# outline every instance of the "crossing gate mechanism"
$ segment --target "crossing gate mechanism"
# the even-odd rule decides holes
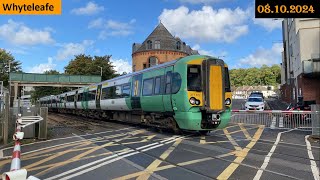
[[[27,179],[27,170],[25,169],[21,169],[21,157],[20,159],[21,153],[21,144],[20,140],[22,140],[24,135],[24,132],[22,132],[22,129],[32,124],[38,123],[39,122],[43,120],[43,118],[39,116],[26,116],[22,117],[21,114],[18,114],[18,118],[16,122],[16,128],[15,133],[13,136],[13,140],[15,141],[12,155],[12,159],[11,163],[10,172],[6,172],[2,174],[2,179],[5,180],[39,180],[38,178],[31,176],[30,175]]]

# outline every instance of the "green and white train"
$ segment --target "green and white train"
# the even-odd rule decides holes
[[[229,122],[231,115],[231,94],[228,68],[223,60],[208,56],[196,55],[192,55],[142,70],[75,90],[58,95],[53,95],[40,98],[41,106],[48,107],[50,111],[55,111],[63,113],[70,113],[94,118],[123,121],[173,129],[174,131],[185,130],[191,130],[205,133],[213,129],[220,128],[224,128]]]

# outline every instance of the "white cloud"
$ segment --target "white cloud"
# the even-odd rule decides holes
[[[209,4],[222,2],[227,0],[178,0],[182,3],[186,3],[195,4]]]
[[[122,74],[124,72],[128,73],[132,71],[132,67],[131,62],[127,61],[129,60],[117,59],[112,59],[111,57],[110,63],[111,61],[113,65],[115,70],[118,72],[116,73]]]
[[[97,14],[105,9],[104,8],[104,7],[94,3],[95,2],[90,1],[90,3],[89,1],[85,7],[84,7],[72,9],[71,12],[72,14],[81,15],[90,15]]]
[[[194,50],[196,50],[200,53],[198,54],[205,55],[216,57],[222,58],[222,56],[226,56],[227,54],[227,52],[225,51],[214,52],[211,50],[207,50],[201,49],[200,45],[198,44],[195,45],[191,48]]]
[[[262,47],[260,47],[253,53],[244,58],[240,59],[240,64],[237,66],[248,66],[248,65],[253,67],[264,65],[262,64],[268,65],[279,64],[281,61],[281,52],[283,51],[283,47],[282,43],[274,43],[271,49],[266,49]]]
[[[99,28],[103,27],[103,19],[101,18],[97,18],[99,19],[96,19],[90,22],[88,26],[89,29],[94,28]]]
[[[97,29],[101,29],[98,39],[105,39],[109,36],[127,36],[134,33],[132,29],[133,29],[132,25],[137,21],[134,19],[133,19],[128,22],[120,22],[112,20],[105,20],[101,18],[98,18],[98,19],[91,21],[88,26],[89,29],[93,28]]]
[[[261,26],[266,29],[266,30],[270,32],[274,30],[275,29],[279,28],[280,30],[282,27],[282,22],[280,20],[266,19],[262,19],[254,18],[253,20],[254,24]]]
[[[195,10],[191,11],[185,6],[178,7],[180,8],[169,10],[171,9],[164,9],[162,13],[159,17],[163,24],[167,27],[169,31],[178,36],[182,38],[188,39],[194,39],[200,41],[209,41],[228,42],[232,42],[241,36],[248,33],[248,26],[247,24],[250,17],[250,12],[249,8],[244,10],[239,7],[233,10],[228,8],[214,9],[209,6],[203,6],[201,10]]]
[[[85,53],[86,49],[91,46],[93,45],[94,41],[90,40],[85,40],[81,43],[71,43],[63,44],[61,48],[58,51],[56,57],[57,60],[64,60],[68,58],[70,58],[75,55],[82,54],[80,53]]]
[[[7,24],[4,24],[0,26],[0,38],[9,42],[16,45],[30,45],[43,44],[47,44],[54,43],[54,41],[51,36],[52,28],[48,28],[48,27],[41,30],[37,29],[32,29],[20,22],[16,22],[10,19],[9,19]]]
[[[46,71],[53,70],[56,66],[57,65],[53,63],[53,61],[52,57],[49,57],[48,60],[48,62],[43,64],[38,64],[32,67],[27,68],[26,72],[31,73],[44,73]]]

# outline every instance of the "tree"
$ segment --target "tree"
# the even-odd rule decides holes
[[[72,88],[64,87],[57,87],[41,86],[37,86],[39,87],[34,87],[34,91],[31,92],[32,101],[34,102],[38,99],[45,96],[52,95],[57,95],[62,93],[65,92],[72,90]],[[48,70],[50,71],[45,71],[44,74],[51,75],[59,75],[60,73],[58,71],[54,70]]]
[[[243,68],[238,69],[234,69],[230,70],[230,75],[231,85],[237,87],[247,85],[247,86],[262,85],[274,85],[272,86],[279,84],[281,81],[281,70],[279,65],[274,65],[270,67],[267,66],[267,65],[263,65],[259,68],[255,68],[241,69]]]
[[[21,69],[21,63],[14,58],[11,53],[10,53],[3,49],[0,49],[0,80],[4,82],[4,86],[8,87],[9,73],[10,72],[22,72]],[[10,65],[10,71],[9,68],[9,63]]]
[[[117,76],[119,76],[113,68],[114,67],[110,61],[111,55],[101,56],[95,56],[93,57],[82,54],[78,55],[76,55],[74,59],[73,58],[65,68],[65,72],[66,74],[75,75],[100,75],[101,73],[101,66],[102,68],[102,80],[105,80],[113,78]]]

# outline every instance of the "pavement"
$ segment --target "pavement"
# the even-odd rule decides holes
[[[238,124],[229,124],[227,128],[213,131],[206,136],[200,136],[196,134],[188,133],[181,135],[176,135],[166,132],[161,133],[154,130],[130,126],[99,132],[72,136],[28,144],[22,146],[22,167],[28,169],[28,174],[43,179],[51,180],[56,179],[92,179],[182,179],[186,180],[191,179],[314,179],[319,178],[320,147],[319,140],[309,139],[310,131],[270,129],[260,125]],[[0,169],[1,173],[8,171],[10,167],[12,148],[1,149]]]

